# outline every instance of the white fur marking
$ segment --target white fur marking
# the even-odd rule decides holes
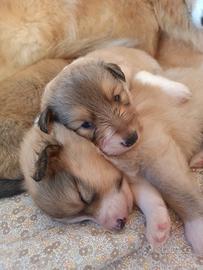
[[[145,71],[139,71],[135,76],[135,80],[136,80],[145,85],[153,86],[158,87],[165,93],[169,95],[177,98],[178,100],[183,101],[190,99],[191,95],[191,93],[188,87],[185,85],[181,83],[173,81],[158,75],[155,75],[149,72]]]

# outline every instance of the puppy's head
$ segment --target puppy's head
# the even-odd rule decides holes
[[[43,132],[38,130],[38,133],[33,134],[24,141],[24,148],[29,147],[29,153],[21,164],[22,170],[28,172],[25,176],[26,185],[37,205],[48,214],[55,218],[67,223],[85,220],[92,220],[108,229],[122,229],[131,210],[133,201],[131,191],[125,177],[103,158],[94,145],[74,132],[69,130],[60,124],[54,124],[51,128],[51,135],[47,135],[48,139],[43,136],[43,140],[40,144],[39,134]],[[36,152],[36,141],[38,146],[41,145]],[[30,170],[29,166],[35,169]],[[33,138],[34,135],[39,138]]]
[[[44,115],[39,123],[41,129],[43,130],[46,116],[47,108],[49,108],[53,111],[54,119],[78,134],[94,142],[104,152],[109,155],[115,155],[120,154],[130,149],[136,142],[139,136],[139,125],[136,120],[135,111],[132,109],[130,95],[125,82],[125,76],[119,66],[111,63],[106,63],[99,61],[88,60],[88,61],[70,65],[63,70],[47,87],[44,94],[42,105],[43,110],[42,115]]]

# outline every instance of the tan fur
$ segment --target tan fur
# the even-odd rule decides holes
[[[166,68],[177,67],[196,67],[200,66],[203,62],[203,55],[202,53],[195,50],[193,46],[187,43],[182,41],[178,41],[174,39],[170,38],[166,35],[162,35],[159,45],[158,54],[157,52],[156,59],[158,60],[162,67]]]
[[[183,39],[190,43],[190,38],[196,49],[201,49],[201,40],[202,34],[195,29],[190,23],[186,23],[190,20],[186,7],[181,0],[165,1],[167,0],[152,1],[144,0],[119,2],[110,0],[104,2],[98,1],[71,0],[67,1],[62,0],[56,1],[36,0],[33,5],[28,0],[17,1],[3,0],[0,4],[0,80],[9,77],[17,71],[44,58],[50,57],[75,57],[86,51],[96,48],[103,41],[108,37],[116,38],[129,37],[137,40],[137,45],[150,53],[154,55],[156,51],[160,32],[166,32],[179,40]],[[27,119],[30,114],[29,109],[22,99],[32,99],[37,104],[39,101],[38,97],[32,98],[32,94],[28,85],[27,80],[19,85],[19,83],[13,81],[18,80],[18,72],[13,78],[1,83],[1,100],[7,99],[6,115],[13,111],[14,115],[9,116],[9,120],[5,120],[1,121],[0,133],[7,138],[1,148],[1,156],[0,177],[15,177],[19,174],[18,165],[16,158],[16,153],[25,123],[30,126],[32,118]],[[169,64],[173,65],[172,59],[180,62],[179,51],[174,58],[171,54],[175,54],[173,49],[168,59],[164,58],[168,49],[166,48],[160,58],[161,63],[169,61]],[[39,62],[40,77],[42,81],[48,82],[47,74],[52,65],[47,64],[42,67]],[[33,83],[32,78],[35,74],[35,66],[29,68],[29,75],[26,70],[21,73],[21,82],[24,75],[29,80],[29,84]],[[17,103],[11,102],[10,93],[15,92],[19,92]],[[38,104],[32,108],[32,115],[37,114],[38,108]],[[20,112],[15,106],[24,107],[24,113]],[[10,135],[15,129],[15,142]],[[3,116],[5,113],[4,106],[1,107]],[[174,30],[178,31],[177,35],[171,34]],[[187,41],[183,34],[187,31]],[[194,36],[198,36],[198,40],[197,45]],[[18,119],[18,124],[16,124],[16,116]],[[187,5],[190,7],[190,0]],[[107,16],[100,16],[105,13]],[[185,59],[185,55],[180,59]],[[185,65],[185,60],[181,60]],[[85,42],[83,38],[87,39]]]
[[[1,19],[0,26],[0,80],[10,76],[18,70],[44,58],[57,57],[69,57],[70,52],[69,47],[79,43],[84,38],[91,40],[97,38],[111,37],[112,38],[132,38],[138,41],[138,46],[153,55],[156,53],[159,39],[159,33],[165,32],[176,39],[185,41],[192,44],[196,49],[202,51],[203,37],[202,33],[193,26],[191,21],[191,17],[188,11],[191,6],[191,0],[187,1],[187,6],[183,0],[140,0],[134,1],[130,0],[124,1],[120,0],[118,1],[110,0],[104,1],[96,0],[56,0],[52,1],[44,0],[39,0],[32,2],[25,0],[2,0],[0,4],[0,15]]]
[[[0,79],[6,78],[20,68],[24,67],[44,58],[58,56],[65,57],[69,57],[68,50],[68,46],[73,43],[78,43],[81,39],[86,38],[93,39],[106,36],[114,38],[120,38],[125,37],[139,39],[140,45],[152,54],[156,48],[157,36],[158,27],[149,3],[140,0],[135,2],[130,0],[123,2],[124,1],[115,2],[114,0],[102,1],[95,1],[91,0],[85,1],[77,0],[73,1],[57,0],[52,1],[44,0],[33,1],[33,6],[30,1],[25,0],[21,1],[16,0],[12,1],[2,0],[0,6],[0,14],[1,18],[0,27],[0,67]],[[146,24],[145,18],[138,15],[142,11],[148,19]],[[60,48],[61,42],[64,45]],[[139,24],[139,28],[134,26]],[[143,35],[146,31],[148,35]],[[63,49],[67,47],[66,52]]]
[[[49,135],[41,131],[36,123],[26,135],[21,146],[20,161],[23,174],[25,179],[24,184],[26,188],[32,196],[37,205],[41,208],[48,214],[55,218],[66,219],[72,222],[76,219],[88,219],[93,220],[109,229],[122,229],[122,227],[118,227],[117,220],[120,219],[124,220],[124,225],[129,214],[132,208],[132,194],[126,180],[121,173],[114,168],[110,163],[106,161],[94,145],[90,143],[73,132],[58,124],[53,124]],[[45,156],[47,163],[42,169],[43,176],[35,182],[35,171],[42,167],[44,162],[38,163],[39,156],[46,146],[57,146],[61,147],[55,157],[51,156]]]
[[[165,72],[155,65],[154,60],[141,51],[124,48],[116,48],[97,51],[75,61],[63,70],[53,81],[48,84],[43,96],[42,109],[46,111],[47,107],[53,110],[56,120],[85,137],[95,142],[107,156],[113,155],[110,159],[117,167],[123,171],[134,181],[140,176],[145,178],[155,186],[162,194],[166,200],[177,212],[185,223],[187,237],[197,252],[203,253],[203,238],[198,236],[199,230],[196,231],[197,235],[193,236],[193,227],[197,224],[200,228],[203,223],[203,200],[190,171],[188,163],[192,157],[200,148],[202,141],[203,120],[202,115],[203,111],[202,78],[202,68],[196,69],[177,69]],[[170,96],[170,81],[167,81],[168,93],[163,90],[163,79],[158,77],[158,84],[154,85],[147,81],[138,80],[137,74],[144,66],[147,70],[181,83],[192,89],[192,96],[191,101],[184,103],[177,103],[177,96]],[[119,65],[126,75],[126,83],[117,75],[121,72],[116,67],[113,73],[107,69],[109,60]],[[129,146],[124,145],[126,137],[130,130],[137,134],[137,138]],[[91,128],[83,128],[84,121],[90,121],[92,124]],[[118,103],[114,98],[119,93],[120,99]],[[79,117],[74,111],[82,109]],[[108,82],[103,89],[103,81]],[[133,72],[129,72],[134,65]],[[86,108],[86,114],[83,113]]]
[[[36,123],[27,133],[21,145],[20,158],[21,167],[24,177],[24,186],[39,207],[51,216],[63,222],[69,223],[81,221],[85,219],[93,220],[108,229],[122,229],[131,210],[133,201],[135,201],[145,215],[147,225],[146,232],[146,236],[152,246],[155,248],[161,245],[168,239],[170,230],[170,220],[167,209],[159,193],[147,182],[141,181],[130,186],[127,182],[125,177],[108,162],[104,158],[96,147],[92,144],[59,124],[51,124],[49,134],[40,131]],[[41,159],[42,153],[48,147],[51,152],[51,148],[55,151]],[[59,147],[56,153],[57,145]],[[133,194],[131,193],[132,188]]]
[[[0,179],[5,177],[9,178],[18,177],[21,173],[19,167],[18,157],[19,145],[26,130],[31,127],[34,119],[39,110],[40,99],[45,86],[68,62],[64,60],[52,60],[47,59],[40,62],[21,72],[19,72],[10,79],[5,80],[0,83],[0,132],[1,140],[0,163]]]

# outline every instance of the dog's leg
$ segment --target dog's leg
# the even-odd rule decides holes
[[[193,156],[191,160],[189,165],[190,165],[191,168],[196,168],[194,169],[199,168],[203,168],[203,150],[200,151],[200,152]]]
[[[149,242],[153,248],[157,248],[166,242],[169,236],[170,232],[170,219],[167,208],[161,196],[157,190],[149,183],[143,178],[139,177],[138,180],[136,177],[136,183],[132,185],[132,189],[134,196],[135,200],[137,204],[144,214],[146,218],[146,236]]]
[[[187,238],[196,253],[203,255],[203,198],[196,183],[192,178],[194,177],[182,152],[173,139],[163,134],[157,143],[151,143],[152,147],[148,144],[149,149],[148,154],[145,158],[146,161],[143,173],[149,182],[155,186],[162,194],[171,207],[181,216],[184,222],[186,235]]]

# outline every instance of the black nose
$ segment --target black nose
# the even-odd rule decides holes
[[[137,132],[134,132],[130,134],[125,140],[122,144],[126,147],[130,147],[131,146],[137,141],[138,137]]]
[[[124,219],[117,219],[116,229],[120,230],[124,228],[126,223],[126,218],[122,218]]]
[[[201,24],[203,27],[203,15],[201,18]]]

